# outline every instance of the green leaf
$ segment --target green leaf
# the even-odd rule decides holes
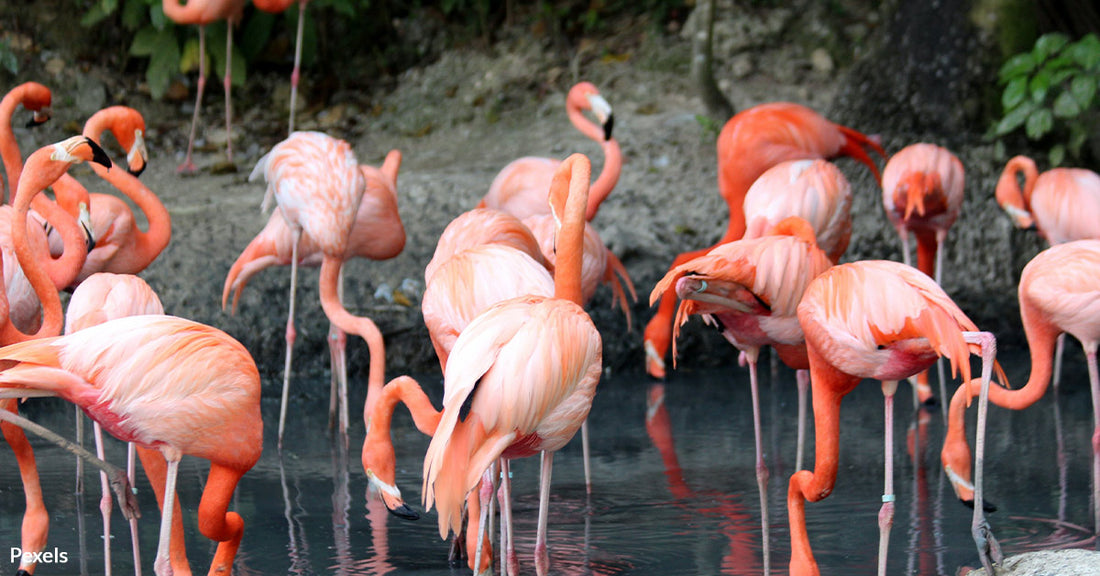
[[[1081,108],[1076,100],[1070,92],[1062,92],[1054,101],[1052,109],[1055,117],[1067,119],[1076,118],[1081,112]]]
[[[172,76],[179,72],[179,47],[174,34],[168,29],[159,34],[155,50],[151,56],[148,68],[146,72],[146,78],[152,94],[155,99],[162,98],[168,87]]]
[[[200,67],[200,56],[199,52],[200,44],[198,38],[190,38],[185,42],[184,47],[179,59],[179,67],[181,72],[188,74],[197,71]],[[209,56],[207,56],[206,69],[206,74],[209,75]]]
[[[211,42],[207,41],[209,56],[213,59],[214,71],[218,78],[224,78],[226,66],[226,42]],[[247,63],[240,50],[235,47],[232,51],[232,70],[231,85],[240,86],[244,84]],[[208,30],[212,37],[225,38],[226,28],[222,26],[210,26]]]
[[[1052,86],[1060,85],[1066,80],[1080,73],[1080,70],[1068,69],[1063,69],[1051,73],[1050,82]]]
[[[996,128],[996,135],[1002,136],[1015,130],[1026,122],[1031,113],[1035,110],[1036,106],[1033,102],[1025,101],[1025,102],[1005,115],[998,124]]]
[[[1000,83],[1005,83],[1017,77],[1025,77],[1035,69],[1035,60],[1030,53],[1023,53],[1013,57],[1003,64],[999,72]]]
[[[91,8],[81,17],[80,22],[81,26],[86,27],[92,27],[102,21],[109,15],[103,8],[101,4],[96,4]]]
[[[138,56],[149,56],[153,54],[160,34],[155,28],[149,27],[145,27],[137,32],[131,45],[129,51],[131,55]]]
[[[128,30],[136,30],[144,24],[147,12],[147,5],[144,0],[126,0],[123,9],[121,18],[124,28]]]
[[[1028,117],[1026,125],[1026,135],[1032,140],[1039,140],[1051,130],[1053,126],[1053,115],[1051,111],[1041,107]]]
[[[1002,105],[1004,110],[1010,110],[1014,108],[1024,101],[1027,95],[1027,78],[1023,77],[1018,77],[1011,80],[1005,88],[1002,98]]]
[[[158,30],[162,30],[167,26],[169,26],[169,21],[164,12],[162,3],[157,3],[151,4],[149,13],[150,15],[150,20],[154,28]]]
[[[1100,68],[1100,38],[1092,32],[1084,37],[1068,50],[1069,55],[1083,68],[1087,70]]]
[[[1065,155],[1066,151],[1064,146],[1061,144],[1056,144],[1049,152],[1049,162],[1051,167],[1061,166],[1065,159]]]
[[[9,71],[13,75],[17,75],[19,70],[18,61],[15,55],[5,43],[0,42],[0,66]]]
[[[1037,55],[1040,60],[1056,53],[1064,47],[1069,41],[1068,37],[1061,33],[1050,33],[1042,36],[1037,40],[1032,54]]]
[[[1040,70],[1036,75],[1032,77],[1029,83],[1029,90],[1033,101],[1039,103],[1044,102],[1050,86],[1050,74],[1044,70]]]
[[[270,39],[274,23],[276,19],[275,15],[259,10],[255,10],[244,26],[240,48],[248,60],[254,60],[265,47]]]
[[[1077,76],[1070,83],[1069,90],[1079,107],[1084,110],[1090,108],[1097,91],[1098,83],[1091,78],[1086,76]]]

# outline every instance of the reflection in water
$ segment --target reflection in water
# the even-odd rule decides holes
[[[555,465],[549,536],[552,573],[582,576],[628,574],[694,575],[699,574],[760,575],[762,570],[748,377],[726,371],[677,373],[666,384],[653,384],[642,376],[604,378],[592,409],[593,493],[586,497],[579,441],[566,447]],[[235,574],[442,576],[470,574],[447,564],[448,542],[439,539],[434,512],[413,523],[391,517],[376,499],[369,500],[356,444],[365,436],[361,421],[350,429],[352,448],[344,452],[328,433],[325,401],[300,402],[301,430],[285,439],[282,454],[274,448],[274,426],[262,459],[242,480],[234,506],[246,523]],[[1008,554],[1054,546],[1088,546],[1092,413],[1082,362],[1068,362],[1057,404],[1051,395],[1021,413],[991,409],[987,489],[1000,510],[991,516]],[[914,425],[914,446],[897,470],[898,513],[889,573],[945,576],[977,561],[969,529],[971,511],[958,503],[945,483],[938,456],[944,428],[933,412],[914,417],[898,410],[898,433]],[[877,548],[876,503],[865,495],[881,492],[881,392],[872,386],[854,391],[842,413],[844,434],[837,491],[807,513],[811,538],[824,574],[874,574]],[[73,460],[54,447],[35,444],[43,487],[53,513],[48,550],[56,546],[72,559],[67,566],[39,565],[36,575],[101,573],[102,551],[98,536],[80,529],[99,525],[98,503],[73,495]],[[781,368],[779,385],[761,387],[762,401],[773,413],[767,446],[775,469],[768,491],[773,504],[784,498],[794,453],[796,392],[791,371]],[[532,557],[537,516],[538,463],[521,461],[512,465],[516,546],[521,559]],[[392,432],[398,456],[397,482],[411,505],[420,502],[421,462],[428,442],[400,410]],[[192,567],[208,566],[214,548],[198,532],[195,511],[208,465],[187,457],[181,463],[180,499],[187,505],[183,515]],[[19,542],[23,497],[17,468],[9,450],[0,453],[0,552]],[[72,437],[71,409],[56,400],[27,405],[28,416]],[[159,515],[148,482],[139,477],[142,546],[155,550]],[[115,574],[133,573],[126,522],[113,522]],[[790,553],[786,519],[781,514],[772,525],[773,563],[781,573]],[[107,460],[123,462],[125,446],[108,438]],[[1014,382],[1022,371],[1007,350],[1000,355]],[[278,406],[265,400],[265,421],[275,422]],[[520,565],[522,576],[535,573],[529,561]]]

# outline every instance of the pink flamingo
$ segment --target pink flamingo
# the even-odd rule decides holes
[[[818,501],[828,496],[834,486],[838,467],[840,401],[865,378],[881,379],[885,406],[885,489],[879,516],[879,575],[885,574],[888,544],[894,509],[893,475],[893,397],[898,381],[928,368],[939,357],[946,357],[967,382],[970,378],[969,353],[977,350],[983,358],[982,380],[988,383],[994,361],[995,341],[991,334],[978,332],[977,328],[931,278],[911,267],[889,261],[862,261],[836,266],[821,274],[809,284],[796,311],[805,336],[810,369],[814,413],[816,454],[814,471],[801,470],[791,476],[787,500],[791,535],[790,573],[795,576],[818,575],[805,524],[805,500]]]
[[[300,67],[304,29],[305,10],[309,0],[297,0],[299,5],[299,11],[295,49],[294,67],[291,76],[290,83],[291,87],[289,107],[288,135],[294,132],[297,93],[300,76]],[[254,0],[253,4],[259,9],[272,14],[282,13],[296,0]]]
[[[28,126],[38,125],[49,120],[51,113],[52,92],[46,87],[36,82],[26,82],[10,90],[0,102],[0,153],[2,157],[7,179],[6,188],[14,195],[22,169],[22,157],[10,123],[19,104],[33,113],[32,119],[28,122]],[[5,187],[0,187],[0,204],[4,203],[6,198]]]
[[[127,274],[96,273],[81,282],[73,292],[66,311],[65,334],[67,334],[117,318],[150,314],[164,315],[163,307],[158,297],[145,281],[136,276]],[[110,517],[112,506],[107,474],[100,470],[102,496],[100,506],[103,518],[105,574],[111,574],[110,529]],[[140,567],[140,559],[136,518],[130,518],[130,526],[134,552],[135,566]],[[101,427],[98,422],[93,422],[97,457],[104,459],[104,447]],[[135,485],[134,468],[134,444],[128,443],[128,474],[131,485]],[[173,531],[178,530],[182,547],[182,533],[181,510],[177,503]],[[172,557],[174,569],[180,558],[183,571],[189,571],[185,554],[180,554],[179,559]],[[77,407],[77,426],[81,427],[82,411]],[[159,452],[151,455],[159,457]]]
[[[224,310],[232,295],[232,310],[236,309],[242,291],[252,277],[263,269],[273,266],[291,265],[290,308],[287,324],[283,388],[279,429],[280,446],[285,424],[286,402],[288,396],[292,349],[296,336],[293,322],[298,265],[313,267],[321,266],[324,258],[325,242],[333,243],[336,239],[316,239],[309,234],[295,234],[295,227],[286,220],[281,209],[278,214],[273,213],[264,229],[253,239],[233,264],[223,285],[222,304]],[[396,187],[402,156],[399,150],[390,150],[380,170],[363,164],[357,167],[365,181],[365,190],[359,203],[349,235],[343,246],[342,258],[362,257],[374,260],[392,259],[403,250],[406,236],[397,205]],[[346,395],[346,336],[337,323],[332,321],[329,337],[331,367],[333,375],[330,411],[330,421],[335,411],[337,397],[341,398],[340,431],[346,433],[347,420]],[[250,179],[269,169],[261,159]],[[292,175],[297,186],[309,186],[308,178]],[[292,135],[291,141],[305,140],[312,137]],[[324,232],[330,236],[339,232]]]
[[[1100,531],[1100,456],[1100,379],[1098,375],[1096,354],[1100,336],[1100,280],[1096,273],[1100,262],[1100,240],[1079,240],[1055,245],[1041,252],[1026,265],[1021,275],[1018,292],[1021,316],[1030,351],[1031,371],[1026,385],[1019,389],[1011,390],[996,385],[989,388],[989,401],[1003,408],[1021,410],[1033,404],[1043,396],[1052,377],[1052,361],[1057,341],[1063,333],[1069,333],[1080,341],[1086,354],[1093,405],[1095,429],[1092,436],[1093,474],[1094,530]],[[965,433],[965,411],[971,397],[978,393],[978,383],[973,382],[958,389],[951,400],[949,426],[941,456],[944,468],[959,498],[980,508],[981,504],[976,495],[978,480],[971,484],[970,452]],[[979,435],[977,451],[981,454],[983,437]],[[979,432],[985,427],[979,422]]]
[[[69,272],[62,277],[55,277],[62,270],[45,271],[42,266],[49,261],[44,232],[39,226],[27,227],[27,212],[32,198],[61,176],[72,164],[87,161],[111,163],[102,151],[82,137],[76,137],[41,149],[28,157],[26,177],[20,178],[14,206],[0,206],[0,244],[3,248],[3,279],[5,287],[11,287],[18,276],[33,289],[32,303],[21,304],[16,308],[41,308],[42,319],[36,332],[25,334],[9,314],[13,302],[6,289],[0,301],[0,345],[4,346],[36,338],[60,335],[64,318],[58,293],[58,285],[65,286],[78,272],[85,254],[83,250],[84,237],[77,225],[55,206],[53,214],[47,214],[57,225],[66,246],[63,261]],[[24,489],[26,505],[22,526],[21,547],[24,551],[41,552],[45,547],[49,524],[49,516],[44,504],[33,450],[21,428],[4,421],[0,426],[4,437],[15,453]],[[18,406],[13,398],[0,399],[0,409],[15,414]],[[19,569],[31,573],[37,561],[32,556],[21,559]],[[39,235],[30,236],[33,230]]]
[[[184,162],[178,167],[177,171],[190,173],[196,170],[192,157],[193,145],[202,102],[206,79],[205,26],[217,20],[227,20],[227,39],[225,75],[223,81],[225,93],[227,152],[227,161],[232,163],[232,144],[231,119],[232,115],[231,94],[232,29],[241,16],[246,0],[188,0],[185,5],[176,0],[162,0],[162,7],[166,16],[179,24],[196,24],[199,29],[200,46],[196,101],[189,138],[188,148]]]
[[[566,99],[567,114],[576,129],[592,140],[600,143],[604,154],[604,166],[599,177],[592,185],[586,210],[586,220],[590,221],[595,217],[600,205],[615,187],[621,172],[622,160],[619,144],[611,135],[613,124],[612,108],[594,85],[588,82],[580,82],[571,88]],[[561,161],[556,159],[540,157],[523,157],[511,162],[494,178],[489,191],[479,204],[479,208],[496,208],[512,214],[522,220],[533,214],[547,214],[546,192]],[[590,110],[600,123],[596,125],[584,116],[583,110]]]
[[[715,325],[729,342],[744,353],[749,365],[754,421],[757,483],[761,505],[761,520],[765,574],[770,574],[770,548],[767,488],[768,472],[763,455],[757,372],[757,360],[761,346],[772,345],[785,364],[799,371],[799,419],[797,469],[801,469],[804,425],[806,377],[804,372],[808,367],[804,339],[796,314],[796,308],[808,284],[833,264],[817,245],[811,225],[801,218],[792,217],[782,221],[767,236],[730,242],[673,269],[657,284],[651,295],[652,303],[673,283],[681,302],[677,315],[673,344],[673,361],[676,357],[675,341],[679,328],[692,315],[701,315],[706,323]]]
[[[437,505],[441,537],[460,529],[463,503],[494,461],[542,453],[539,520],[535,552],[536,571],[541,575],[547,572],[546,528],[553,453],[570,440],[586,418],[602,368],[602,344],[597,330],[581,306],[580,276],[584,218],[590,174],[588,159],[576,153],[565,161],[556,174],[550,191],[552,211],[562,220],[553,298],[529,296],[512,299],[495,305],[472,321],[457,339],[447,364],[443,415],[425,457],[423,494],[427,510]],[[502,525],[511,527],[507,488],[502,511]],[[474,557],[474,571],[481,574],[488,559]]]
[[[759,105],[740,112],[728,121],[719,135],[717,146],[719,190],[730,211],[730,219],[726,230],[717,245],[741,238],[745,234],[746,222],[743,207],[746,194],[753,182],[769,168],[785,160],[828,158],[847,155],[867,165],[878,180],[878,170],[863,147],[868,147],[885,156],[877,141],[849,128],[832,123],[810,109],[793,103],[778,102]],[[660,306],[645,328],[646,372],[657,379],[665,376],[665,356],[671,340],[673,315],[677,306],[672,286],[662,297]],[[670,269],[707,252],[710,248],[679,254],[674,260]]]

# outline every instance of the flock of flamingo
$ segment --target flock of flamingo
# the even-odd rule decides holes
[[[798,373],[799,450],[788,493],[792,575],[819,574],[804,521],[805,504],[828,497],[838,474],[840,403],[864,379],[881,380],[885,410],[885,465],[880,527],[879,574],[883,575],[894,511],[892,413],[898,381],[909,378],[922,401],[933,397],[926,371],[943,358],[963,381],[952,396],[942,461],[958,497],[974,506],[972,532],[986,572],[1004,558],[983,513],[982,468],[987,402],[1018,411],[1039,400],[1051,380],[1063,332],[1078,338],[1086,351],[1095,416],[1093,482],[1094,526],[1100,526],[1100,384],[1095,360],[1100,326],[1100,176],[1087,170],[1058,168],[1039,175],[1033,161],[1019,155],[1008,163],[995,191],[997,200],[1018,227],[1036,229],[1051,245],[1023,269],[1018,297],[1033,366],[1025,387],[1012,389],[995,361],[996,339],[976,326],[940,287],[943,242],[963,203],[964,166],[950,151],[930,143],[915,143],[889,156],[881,174],[871,153],[888,158],[879,141],[792,103],[770,103],[744,110],[728,121],[718,138],[719,189],[730,208],[729,225],[717,245],[679,255],[652,291],[649,303],[660,305],[644,330],[645,370],[657,379],[666,376],[666,356],[682,325],[694,314],[718,329],[748,363],[753,402],[765,574],[770,572],[769,520],[757,384],[757,360],[764,345]],[[380,168],[359,164],[349,143],[319,132],[294,132],[292,103],[290,135],[259,160],[249,179],[264,179],[273,216],[228,271],[222,306],[235,308],[248,279],[269,266],[290,265],[291,279],[279,442],[282,446],[293,346],[297,266],[320,267],[320,301],[331,326],[332,412],[346,441],[349,418],[345,334],[362,337],[370,352],[362,464],[370,487],[395,515],[417,518],[397,487],[390,423],[398,402],[409,408],[417,428],[432,438],[423,460],[423,504],[437,512],[440,537],[454,533],[474,574],[494,572],[493,521],[499,501],[500,573],[519,574],[511,511],[510,460],[539,454],[542,468],[534,564],[539,575],[549,572],[546,534],[553,455],[582,430],[589,490],[586,422],[602,371],[602,337],[584,309],[601,283],[610,284],[628,319],[635,289],[623,264],[606,248],[591,224],[623,169],[610,105],[593,84],[584,81],[571,88],[565,102],[572,125],[603,148],[603,169],[594,182],[588,157],[521,158],[503,168],[478,206],[451,221],[426,267],[422,314],[444,375],[443,406],[436,408],[416,381],[405,375],[386,382],[383,334],[371,319],[349,313],[342,301],[342,264],[351,257],[393,258],[406,244],[395,190],[402,154],[394,149]],[[11,90],[0,104],[0,136],[8,203],[0,206],[4,280],[0,333],[0,416],[4,437],[17,456],[26,499],[19,574],[33,574],[50,527],[32,451],[22,429],[39,429],[18,415],[17,399],[57,395],[95,423],[98,456],[70,447],[102,470],[104,530],[109,535],[112,488],[134,532],[135,566],[139,567],[133,475],[103,461],[101,429],[134,447],[163,511],[154,571],[158,574],[190,574],[175,488],[178,463],[185,454],[211,462],[199,510],[199,531],[219,544],[209,573],[230,573],[244,529],[244,518],[229,509],[238,480],[258,461],[263,446],[259,374],[248,350],[214,327],[165,315],[156,294],[138,276],[170,242],[170,214],[137,176],[145,165],[144,120],[133,108],[110,107],[88,118],[83,134],[34,151],[23,161],[11,124],[19,105],[33,113],[32,124],[49,119],[50,91],[28,82]],[[901,237],[905,264],[880,260],[839,263],[852,236],[850,184],[829,159],[848,155],[865,164],[882,184],[884,210]],[[82,161],[144,212],[149,231],[138,229],[127,203],[111,194],[90,194],[67,170]],[[811,391],[815,438],[813,471],[802,467],[807,390]],[[980,398],[975,456],[966,441],[965,411],[973,398]],[[127,152],[125,166],[112,163],[98,142],[109,131]],[[917,267],[909,266],[909,233],[916,237]],[[981,377],[972,378],[970,354],[981,356]],[[58,290],[73,292],[64,312]],[[192,169],[190,147],[182,170]]]

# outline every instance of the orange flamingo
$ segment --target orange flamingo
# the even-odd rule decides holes
[[[177,0],[162,0],[162,7],[166,16],[179,24],[194,24],[198,26],[200,43],[199,54],[199,72],[196,99],[186,156],[184,161],[176,171],[190,173],[196,170],[192,157],[193,147],[206,79],[205,26],[217,20],[227,20],[227,39],[225,75],[223,81],[225,94],[227,155],[227,161],[232,163],[232,143],[231,120],[232,114],[231,93],[232,31],[234,25],[240,19],[246,0],[188,0],[184,5]]]
[[[990,379],[996,342],[991,334],[978,332],[977,328],[930,277],[911,267],[889,261],[862,261],[832,267],[810,283],[796,311],[806,339],[813,398],[816,454],[814,471],[803,470],[791,475],[787,500],[791,535],[790,573],[795,576],[818,575],[805,524],[805,500],[818,501],[828,496],[834,486],[838,467],[840,401],[865,378],[881,379],[885,406],[885,487],[880,515],[879,574],[885,573],[888,544],[894,509],[893,475],[893,397],[898,381],[928,368],[939,357],[946,357],[967,382],[970,378],[969,354],[972,350],[982,354],[984,383]]]
[[[291,265],[290,307],[286,333],[287,342],[279,432],[280,446],[285,424],[286,402],[288,395],[292,349],[296,336],[293,322],[298,265],[313,267],[321,266],[325,255],[325,242],[336,243],[336,238],[316,239],[308,233],[295,235],[295,226],[289,222],[281,209],[278,214],[273,213],[264,229],[253,239],[233,264],[223,285],[222,304],[224,310],[232,295],[232,310],[236,309],[241,294],[251,277],[267,267]],[[374,260],[383,260],[395,257],[403,250],[406,236],[397,205],[396,187],[402,156],[399,150],[391,150],[380,169],[365,165],[356,165],[366,183],[347,239],[342,245],[341,258],[362,257]],[[330,405],[330,422],[334,412],[337,397],[341,398],[340,430],[347,433],[345,331],[333,321],[329,336],[331,368],[333,376],[332,401]],[[267,170],[269,184],[271,166],[264,168],[264,160],[260,161],[250,179]],[[291,175],[297,187],[309,185],[308,176]],[[313,137],[293,136],[288,141],[299,142]],[[330,236],[339,232],[321,231]]]
[[[67,216],[55,207],[54,217],[67,248],[69,277],[55,280],[43,268],[44,261],[48,261],[44,232],[39,226],[28,227],[26,214],[32,196],[36,196],[75,163],[87,161],[110,162],[104,153],[81,137],[75,137],[40,150],[28,157],[26,177],[18,179],[19,187],[15,199],[16,207],[0,205],[0,243],[4,248],[2,261],[4,286],[11,286],[17,276],[32,287],[36,298],[30,307],[37,308],[41,301],[42,319],[36,332],[26,335],[12,320],[7,289],[0,299],[0,345],[7,345],[39,337],[54,336],[61,333],[63,320],[61,304],[57,292],[58,284],[65,286],[80,268],[83,255],[84,235]],[[24,489],[26,505],[22,526],[21,547],[24,551],[41,552],[45,547],[49,524],[49,517],[44,504],[33,450],[21,428],[4,421],[0,426],[4,437],[15,453]],[[0,399],[0,409],[16,414],[17,406],[15,399]],[[32,556],[21,559],[19,569],[31,574],[36,562]],[[42,236],[29,236],[32,229]]]
[[[805,370],[808,366],[803,335],[796,314],[796,307],[810,281],[830,267],[832,263],[816,243],[810,224],[797,216],[782,220],[767,236],[730,242],[673,269],[657,284],[651,295],[651,304],[672,284],[681,301],[677,314],[673,345],[674,362],[676,356],[675,341],[679,328],[692,315],[701,315],[706,323],[716,325],[727,340],[744,353],[749,365],[754,421],[757,481],[761,505],[761,522],[765,574],[770,574],[770,548],[767,488],[768,472],[763,455],[757,372],[757,360],[761,346],[772,345],[786,365],[799,370],[799,447],[795,467],[801,470],[805,404]]]
[[[11,127],[11,122],[17,107],[21,105],[26,109],[34,113],[27,125],[32,126],[46,122],[51,116],[52,93],[47,87],[36,82],[26,82],[10,90],[0,102],[0,150],[7,178],[6,187],[0,185],[0,204],[4,203],[6,198],[14,195],[22,169],[22,157]],[[4,191],[10,189],[10,195]]]
[[[100,324],[115,318],[151,314],[164,315],[163,307],[157,295],[146,282],[137,276],[126,274],[96,273],[86,279],[73,292],[66,311],[65,334]],[[107,474],[100,470],[102,496],[100,506],[103,518],[105,574],[111,574],[110,527],[110,517],[112,506]],[[135,566],[141,567],[136,518],[130,518],[130,525],[134,554]],[[93,422],[97,457],[104,459],[104,447],[101,427],[98,422]],[[179,531],[179,545],[182,549],[183,526],[180,507],[177,503],[174,515],[173,532]],[[134,468],[134,444],[128,443],[128,474],[131,485],[135,485]],[[174,570],[189,572],[185,554],[179,554],[183,565],[176,569],[179,559],[172,557]],[[77,407],[77,427],[82,426],[82,411]],[[141,457],[160,457],[159,453],[142,448],[150,453]]]
[[[568,117],[576,129],[592,140],[600,143],[604,154],[604,166],[599,177],[592,183],[585,218],[590,221],[595,217],[600,205],[615,187],[621,172],[622,160],[619,144],[611,135],[613,126],[613,113],[612,108],[591,82],[580,82],[571,88],[565,101]],[[514,215],[522,220],[534,214],[547,214],[546,192],[561,161],[556,159],[540,157],[523,157],[511,162],[494,178],[489,191],[477,207],[499,209]],[[600,123],[596,125],[584,116],[585,109],[591,111]]]
[[[288,135],[294,132],[297,93],[300,76],[300,67],[304,29],[305,10],[309,0],[297,0],[299,5],[299,11],[295,49],[295,59],[290,81],[291,87],[289,107]],[[282,13],[296,0],[254,0],[253,4],[259,9],[272,14]]]
[[[1086,354],[1093,403],[1095,428],[1092,436],[1093,474],[1094,530],[1100,531],[1100,446],[1100,379],[1098,375],[1096,355],[1100,334],[1100,280],[1095,271],[1100,268],[1100,240],[1078,240],[1052,246],[1034,257],[1025,267],[1021,275],[1018,292],[1021,317],[1030,352],[1031,370],[1026,386],[1014,391],[994,385],[989,388],[989,400],[999,407],[1015,410],[1027,408],[1043,396],[1052,377],[1052,359],[1058,337],[1067,332],[1080,341]],[[975,496],[977,480],[971,485],[970,453],[965,434],[965,411],[971,397],[978,393],[977,383],[958,388],[951,401],[949,426],[941,456],[944,468],[959,498],[968,503],[977,500]]]
[[[0,373],[0,386],[15,394],[50,393],[84,408],[85,413],[121,441],[134,442],[160,452],[168,462],[160,537],[154,568],[157,575],[170,574],[169,548],[178,464],[184,454],[210,460],[211,466],[198,512],[200,532],[219,543],[209,573],[230,573],[245,526],[241,515],[227,510],[239,479],[258,461],[262,448],[262,422],[260,410],[260,379],[255,364],[246,349],[230,336],[214,328],[171,316],[148,315],[120,318],[64,336],[11,345],[0,350],[0,358],[6,362]]]
[[[745,231],[744,199],[752,183],[769,168],[784,160],[831,158],[843,155],[850,156],[867,165],[878,180],[878,170],[863,147],[868,147],[885,156],[884,151],[876,141],[854,130],[830,122],[809,108],[791,103],[780,102],[759,105],[740,112],[728,121],[719,135],[717,146],[719,191],[729,207],[730,219],[725,232],[716,245],[741,238]],[[662,297],[660,306],[645,328],[644,337],[647,373],[656,378],[663,378],[666,372],[664,358],[670,344],[676,301],[671,285]],[[711,248],[678,254],[669,269],[707,252]]]
[[[602,368],[602,345],[598,331],[582,308],[580,282],[584,218],[591,168],[584,155],[574,154],[561,164],[551,186],[550,203],[563,225],[558,244],[554,297],[528,296],[508,300],[490,308],[471,322],[458,338],[447,362],[443,415],[425,457],[423,491],[426,508],[438,507],[440,536],[460,529],[464,501],[496,459],[508,459],[542,453],[539,519],[535,551],[536,572],[542,575],[548,571],[546,532],[553,453],[569,441],[587,417]],[[502,509],[502,525],[511,526],[507,492]],[[488,559],[475,557],[473,567],[477,574],[485,570]]]

